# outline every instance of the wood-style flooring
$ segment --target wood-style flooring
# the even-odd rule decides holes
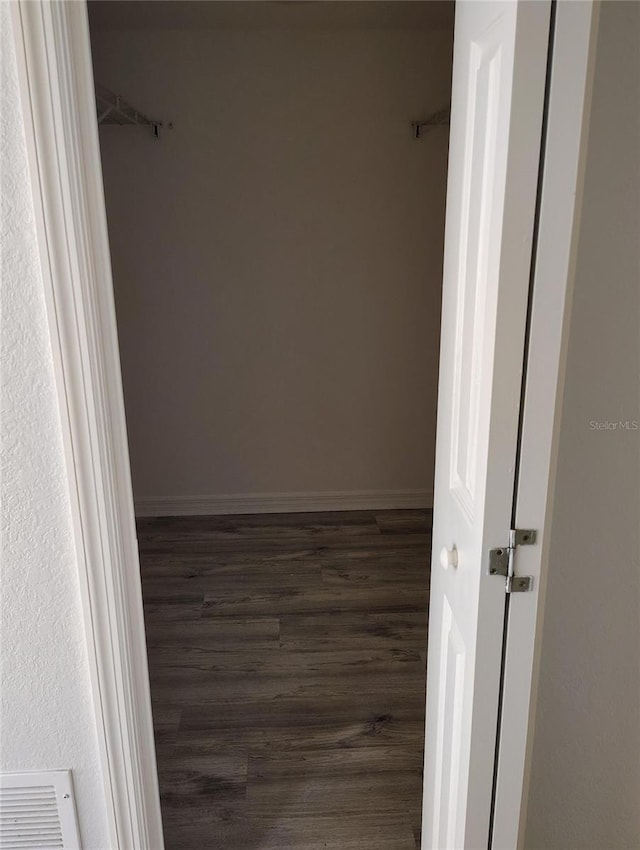
[[[166,850],[414,850],[419,846],[431,516],[425,511],[397,511],[141,519],[138,525],[150,673]]]

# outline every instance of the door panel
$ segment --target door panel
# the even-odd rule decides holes
[[[495,178],[498,132],[497,127],[500,80],[500,42],[494,37],[471,44],[467,92],[464,160],[462,164],[462,195],[459,242],[457,250],[457,278],[452,415],[451,491],[468,520],[472,524],[476,499],[478,447],[478,421],[482,380],[483,350],[489,276],[489,240],[492,215],[492,188]]]
[[[457,2],[446,226],[429,642],[423,826],[423,848],[487,848],[488,841],[497,725],[505,604],[504,579],[487,575],[488,549],[507,543],[511,519],[529,281],[540,148],[550,10],[549,2],[471,2]]]
[[[461,733],[462,729],[461,718],[464,696],[465,649],[461,633],[457,627],[450,605],[444,597],[442,618],[441,651],[439,662],[440,679],[439,684],[440,699],[437,718],[436,755],[435,811],[437,815],[447,813],[446,817],[433,822],[433,835],[437,838],[438,846],[452,846],[455,836],[457,817],[457,798],[456,791],[460,778]]]

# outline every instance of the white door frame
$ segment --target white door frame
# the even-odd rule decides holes
[[[136,536],[99,145],[87,13],[85,2],[27,2],[12,3],[12,25],[17,57],[36,222],[65,451],[97,732],[102,764],[111,850],[163,850],[163,843]]]
[[[13,32],[18,62],[35,212],[66,457],[97,728],[112,850],[163,850],[163,843],[136,536],[93,82],[86,3],[21,0],[13,4]],[[528,757],[531,745],[560,407],[585,151],[597,15],[593,4],[558,0],[533,295],[531,307],[529,353],[516,518],[521,527],[538,528],[542,545],[521,551],[518,570],[534,576],[534,593],[519,594],[511,609],[505,664],[505,694],[495,803],[494,848],[514,848],[521,842],[527,795]]]
[[[598,25],[599,4],[561,0],[552,7],[552,47],[549,64],[546,116],[543,128],[543,151],[539,181],[538,211],[531,276],[532,287],[529,310],[529,333],[521,429],[519,468],[516,483],[514,527],[537,530],[537,545],[517,548],[517,573],[534,577],[532,592],[510,595],[503,674],[503,696],[499,734],[492,835],[492,850],[512,850],[523,847],[526,819],[547,573],[566,357],[580,219]]]

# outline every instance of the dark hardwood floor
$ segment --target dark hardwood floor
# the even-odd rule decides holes
[[[430,513],[416,511],[140,519],[138,524],[149,661],[166,850],[414,850],[419,844],[424,707]]]

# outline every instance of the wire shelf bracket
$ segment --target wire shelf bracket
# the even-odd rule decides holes
[[[411,122],[415,139],[420,139],[425,133],[434,128],[440,126],[448,126],[450,122],[450,107],[447,107],[432,114],[423,120]]]
[[[96,84],[96,104],[98,125],[106,124],[127,125],[145,125],[150,127],[155,139],[160,139],[160,131],[165,125],[162,121],[154,119],[133,107],[123,98],[102,85]],[[166,126],[171,130],[174,125],[169,122]]]

